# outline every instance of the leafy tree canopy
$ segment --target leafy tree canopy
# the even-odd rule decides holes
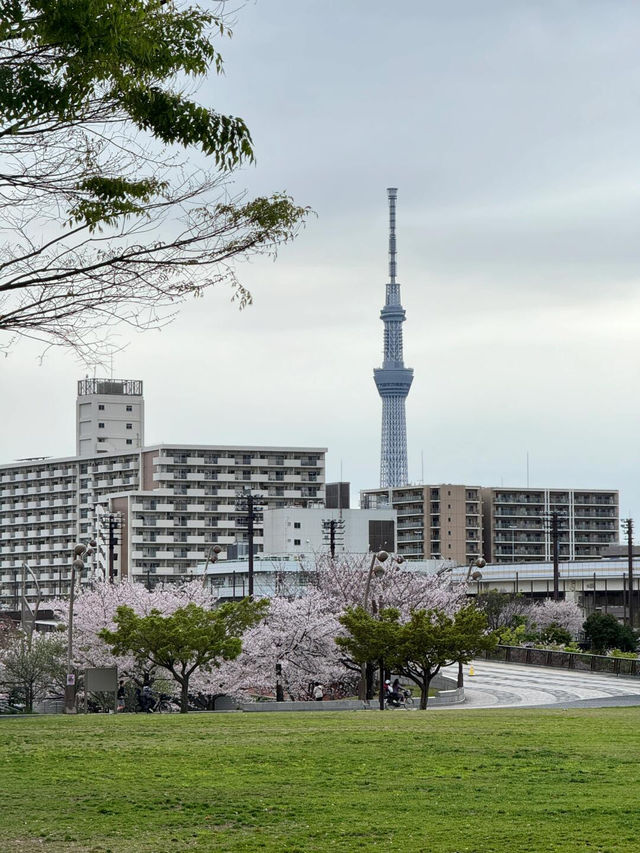
[[[584,623],[584,630],[586,638],[591,642],[592,651],[597,654],[604,654],[608,649],[617,648],[624,652],[637,652],[638,640],[636,633],[628,626],[622,625],[614,616],[596,611],[590,614]]]
[[[307,213],[284,193],[251,201],[224,196],[224,175],[255,158],[251,137],[244,120],[195,102],[186,92],[199,77],[222,71],[222,59],[213,38],[231,34],[221,16],[184,3],[161,0],[0,0],[0,212],[3,216],[5,242],[0,244],[0,331],[25,335],[91,353],[103,342],[106,327],[123,321],[142,328],[158,325],[176,302],[213,284],[227,280],[243,306],[252,298],[236,279],[230,261],[257,252],[273,252],[278,245],[292,238]],[[186,149],[201,151],[204,167],[193,166]]]
[[[455,662],[467,662],[480,651],[494,648],[497,641],[495,635],[487,633],[487,618],[475,605],[471,604],[458,610],[453,617],[438,609],[412,611],[408,620],[402,624],[397,610],[391,609],[381,611],[379,620],[361,608],[348,609],[340,620],[349,635],[335,639],[338,645],[347,650],[356,661],[383,660],[388,668],[412,680],[421,688],[421,708],[426,709],[430,682],[441,669]]]
[[[242,649],[242,635],[246,629],[256,624],[265,614],[269,603],[265,600],[256,601],[245,599],[239,602],[226,603],[213,610],[207,610],[194,604],[189,604],[167,616],[154,609],[146,616],[137,615],[131,607],[118,606],[115,619],[117,630],[102,629],[98,635],[111,647],[114,655],[124,655],[130,652],[137,658],[166,669],[181,686],[181,711],[186,714],[188,706],[189,680],[195,671],[202,668],[208,670],[238,656]]]

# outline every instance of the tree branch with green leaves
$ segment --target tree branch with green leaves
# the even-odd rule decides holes
[[[99,355],[111,328],[124,323],[139,329],[158,327],[173,317],[178,303],[216,284],[226,283],[241,307],[251,303],[251,296],[236,277],[235,261],[257,254],[276,254],[278,247],[294,238],[309,212],[284,192],[251,200],[228,192],[228,179],[233,170],[254,160],[253,140],[243,118],[222,114],[191,99],[186,88],[209,73],[220,74],[224,65],[213,40],[231,34],[222,16],[187,4],[149,0],[0,0],[0,335],[0,346],[8,347],[17,336],[31,337],[51,345],[69,345],[89,359]]]

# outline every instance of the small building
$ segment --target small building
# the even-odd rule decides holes
[[[264,540],[263,549],[265,554],[292,555],[307,555],[320,552],[328,552],[333,544],[334,553],[363,553],[382,550],[396,551],[396,528],[397,512],[391,508],[370,510],[350,509],[333,509],[321,507],[303,508],[290,506],[285,508],[267,509],[264,513]]]

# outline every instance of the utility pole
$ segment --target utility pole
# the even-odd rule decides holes
[[[329,519],[322,522],[325,543],[329,543],[329,550],[332,561],[335,558],[336,544],[343,544],[344,538],[344,530],[345,522],[341,517],[337,519]]]
[[[337,523],[335,519],[329,520],[329,533],[330,553],[332,561],[335,557],[336,533],[336,525]]]
[[[248,518],[247,522],[248,542],[249,553],[248,554],[248,592],[249,598],[253,598],[254,592],[254,498],[250,491],[247,497],[247,502]]]
[[[109,582],[113,584],[114,578],[114,561],[115,545],[117,542],[115,535],[116,525],[116,521],[114,515],[110,514],[108,524],[108,574]]]
[[[553,571],[553,600],[559,600],[559,538],[561,513],[555,510],[543,512],[543,521],[549,525],[549,529],[552,547]]]
[[[121,512],[110,512],[108,515],[107,538],[107,576],[110,583],[114,582],[116,577],[115,558],[115,547],[119,544],[118,533],[121,529],[123,524],[123,517]]]
[[[553,598],[556,602],[559,598],[559,532],[558,513],[555,511],[551,513],[551,531],[553,550]]]
[[[633,518],[622,519],[622,525],[627,537],[628,576],[628,624],[633,629],[635,620],[634,615],[633,584],[634,586],[633,573]]]
[[[242,501],[246,502],[247,516],[248,560],[248,597],[252,598],[254,594],[254,525],[255,521],[259,520],[260,508],[255,506],[255,497],[249,488],[245,488],[243,491],[238,493]]]

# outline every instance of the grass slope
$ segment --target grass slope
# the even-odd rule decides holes
[[[544,711],[333,713],[59,717],[0,720],[0,851],[114,851],[320,851],[330,850],[493,851],[637,851],[640,847],[640,812],[637,807],[640,777],[640,711],[631,707],[596,710]]]

